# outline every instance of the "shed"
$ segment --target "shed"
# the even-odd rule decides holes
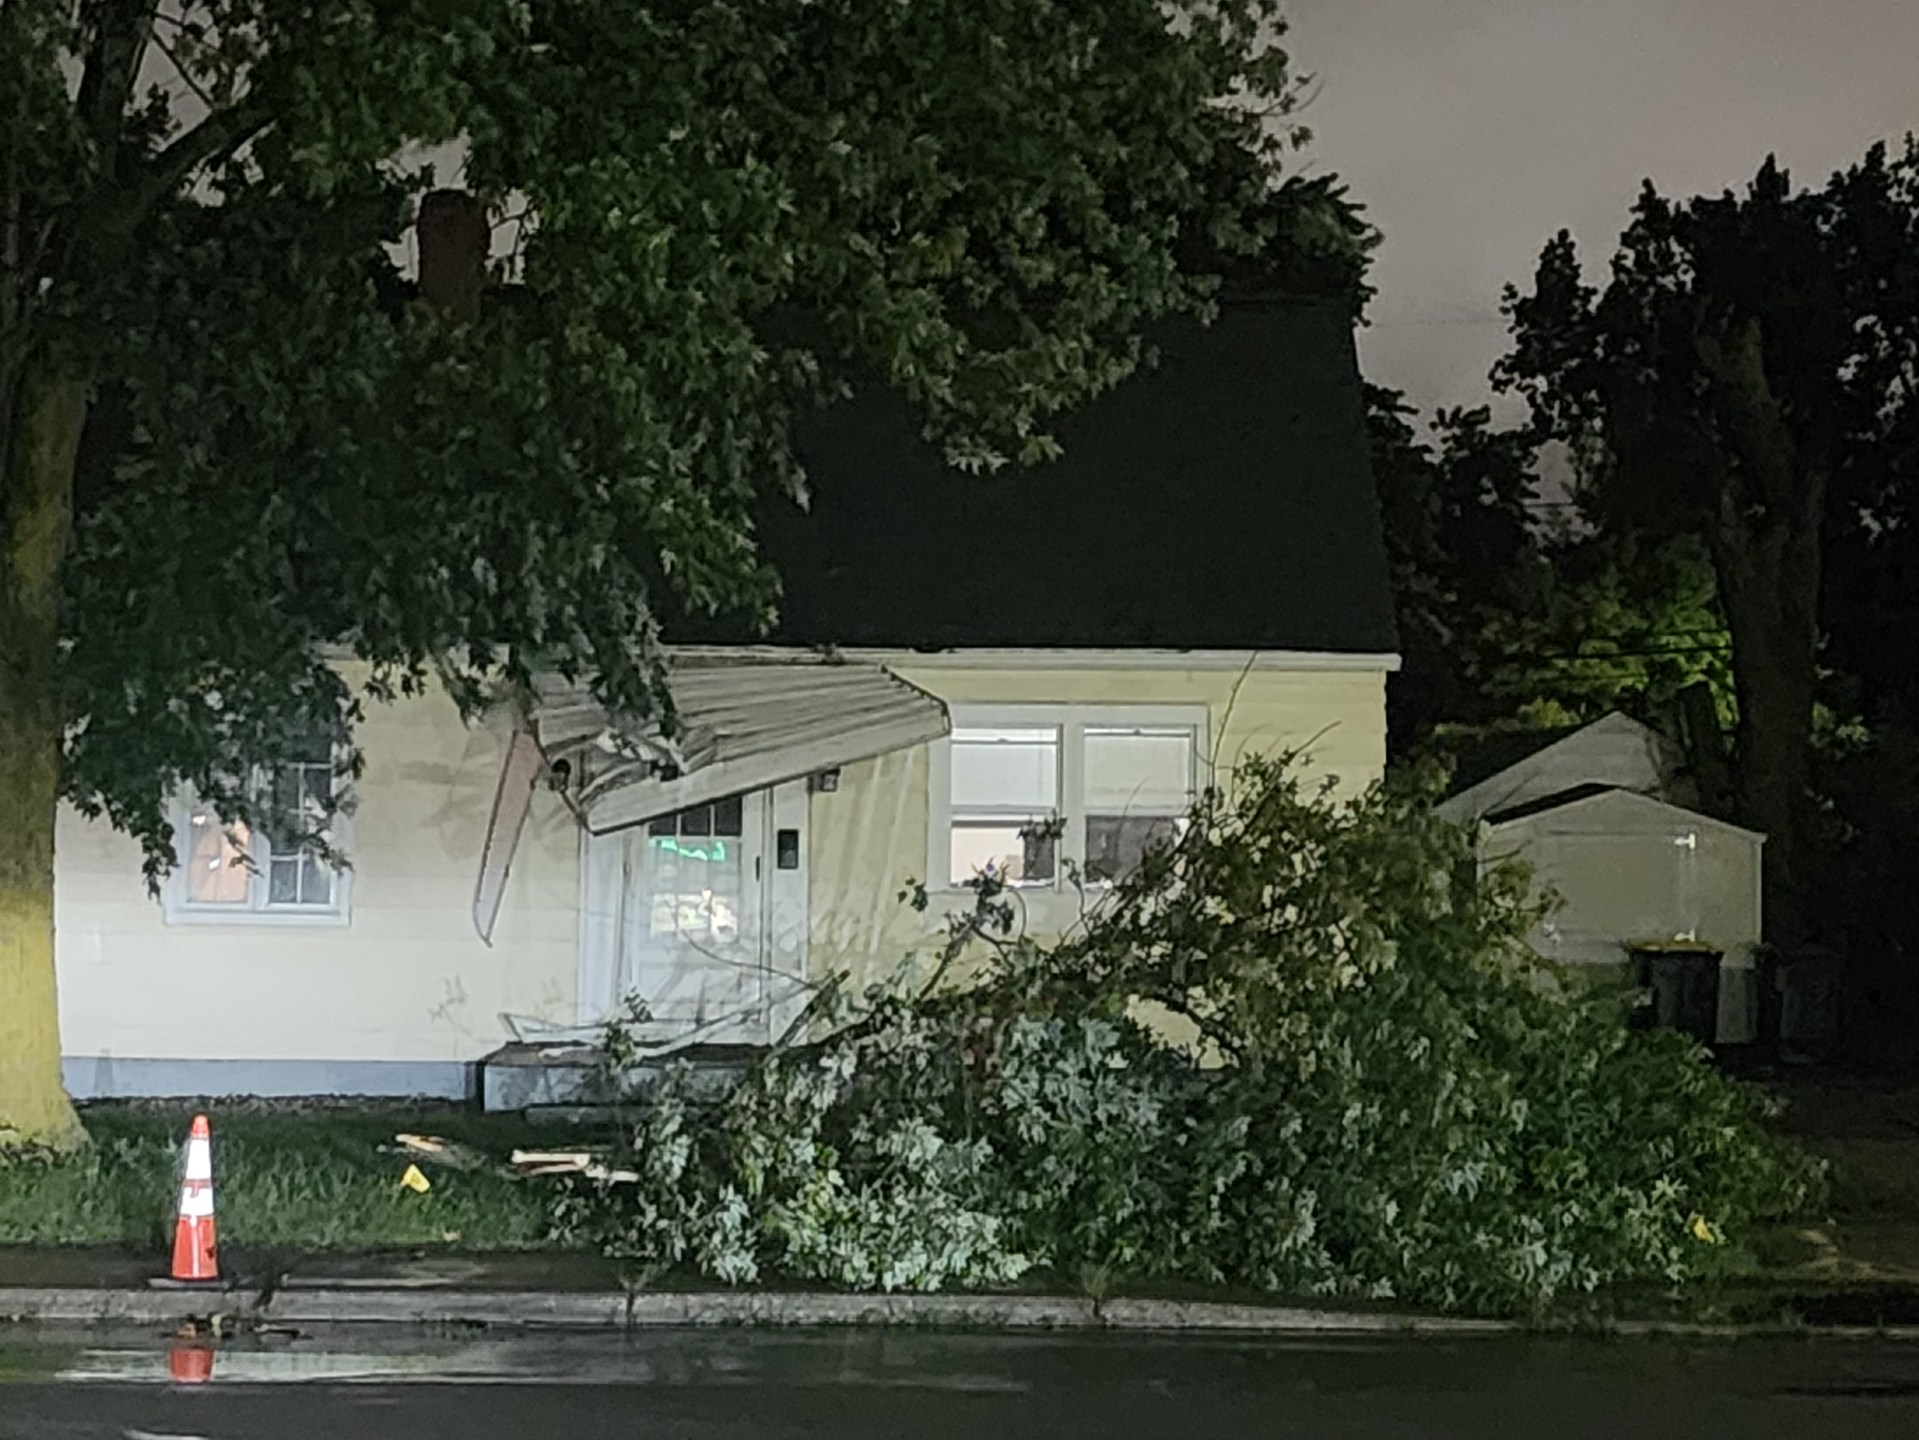
[[[1718,1043],[1747,1043],[1755,1033],[1754,953],[1762,935],[1761,834],[1615,785],[1585,784],[1484,815],[1480,846],[1484,863],[1517,860],[1529,866],[1539,889],[1557,894],[1562,904],[1532,938],[1543,955],[1577,965],[1622,965],[1631,944],[1696,940],[1722,952]]]

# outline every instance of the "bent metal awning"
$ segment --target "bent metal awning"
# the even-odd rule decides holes
[[[584,828],[596,836],[623,830],[686,807],[769,787],[945,736],[951,726],[944,703],[878,664],[814,655],[734,654],[677,656],[669,665],[669,685],[678,719],[677,733],[668,738],[656,723],[617,722],[584,688],[557,680],[540,685],[536,705],[509,745],[487,834],[474,906],[475,927],[489,943],[503,896],[507,872],[540,777],[564,761],[569,778],[564,792]]]

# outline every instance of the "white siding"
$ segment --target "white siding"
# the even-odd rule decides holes
[[[506,1040],[502,1011],[569,1025],[579,1014],[580,840],[575,820],[550,791],[538,792],[512,868],[491,949],[476,936],[471,912],[485,833],[506,746],[503,724],[467,729],[444,694],[372,708],[360,738],[368,762],[354,822],[355,877],[347,926],[169,926],[141,882],[137,846],[103,826],[64,812],[58,834],[57,938],[63,1041],[71,1075],[150,1074],[155,1064],[236,1065],[274,1064],[331,1089],[328,1066],[453,1066],[478,1060]],[[1205,706],[1220,765],[1229,772],[1245,754],[1301,748],[1315,773],[1338,775],[1343,793],[1354,794],[1382,774],[1385,756],[1384,672],[1359,670],[958,668],[902,666],[903,677],[953,703]],[[838,792],[794,797],[806,816],[805,934],[815,976],[846,967],[868,978],[930,948],[932,920],[912,914],[897,898],[906,877],[923,875],[927,850],[929,748],[921,745],[844,769]],[[1042,934],[1060,917],[1037,917]]]
[[[129,839],[67,810],[59,819],[56,917],[63,1051],[73,1062],[183,1058],[220,1060],[471,1061],[502,1043],[501,1011],[572,1018],[576,967],[577,827],[554,795],[537,795],[510,878],[492,949],[479,940],[470,914],[482,843],[505,746],[502,730],[465,727],[448,697],[438,693],[371,709],[361,737],[368,764],[355,817],[351,922],[343,927],[167,925],[139,875],[139,850]]]

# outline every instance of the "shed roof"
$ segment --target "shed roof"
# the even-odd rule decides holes
[[[1448,797],[1460,794],[1518,764],[1549,747],[1588,728],[1585,724],[1545,728],[1490,731],[1457,740],[1448,746],[1454,761],[1453,773],[1446,793]]]
[[[1687,822],[1745,836],[1763,842],[1764,834],[1727,821],[1625,788],[1602,784],[1581,784],[1483,817],[1484,825],[1495,828],[1547,813],[1607,799],[1649,812],[1656,810],[1670,817],[1681,817]]]
[[[779,623],[767,637],[709,621],[669,623],[668,640],[896,649],[1037,648],[1255,649],[1390,654],[1398,648],[1350,319],[1341,304],[1294,300],[1229,299],[1211,328],[1184,321],[1159,332],[1160,367],[1134,376],[1058,425],[1065,456],[1050,464],[975,477],[952,471],[923,439],[905,402],[876,390],[801,423],[796,437],[814,498],[807,512],[780,498],[761,507],[762,550],[784,584]]]
[[[1619,792],[1619,787],[1595,783],[1586,783],[1555,792],[1509,808],[1492,812],[1481,818],[1486,825],[1498,825],[1554,810],[1603,794]]]

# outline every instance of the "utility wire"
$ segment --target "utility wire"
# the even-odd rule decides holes
[[[1572,663],[1654,658],[1671,655],[1718,653],[1729,653],[1733,647],[1728,643],[1627,651],[1615,651],[1596,654],[1565,653],[1557,654],[1536,654],[1529,656],[1508,652],[1506,658],[1513,659],[1529,658],[1539,662]]]
[[[1644,659],[1675,655],[1729,653],[1733,647],[1729,641],[1719,643],[1609,651],[1593,653],[1569,652],[1548,652],[1505,650],[1497,652],[1500,659],[1511,661],[1553,662],[1558,663],[1601,662],[1634,659]]]

